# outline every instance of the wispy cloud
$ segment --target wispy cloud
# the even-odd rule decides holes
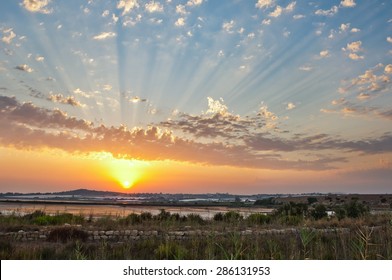
[[[321,16],[334,16],[338,11],[339,10],[337,6],[333,6],[331,9],[325,10],[319,9],[315,11],[315,14]]]
[[[84,105],[78,101],[76,99],[74,96],[64,96],[61,94],[52,94],[46,99],[53,102],[60,103],[76,107],[83,107],[86,105]]]
[[[233,29],[235,25],[235,21],[233,20],[229,21],[227,21],[222,24],[222,26],[223,30],[224,30],[229,33],[233,33],[234,32]]]
[[[116,33],[114,32],[103,32],[99,34],[94,36],[93,39],[96,40],[103,40],[115,37],[116,35]]]
[[[279,5],[275,7],[274,11],[273,11],[270,13],[269,14],[270,17],[275,17],[275,18],[280,16],[284,13],[288,13],[292,12],[295,8],[296,4],[296,1],[292,1],[294,2],[289,3],[285,8],[280,6]]]
[[[14,33],[12,28],[8,29],[7,29],[3,31],[3,34],[2,41],[7,44],[11,44],[12,40],[16,37],[16,34]]]

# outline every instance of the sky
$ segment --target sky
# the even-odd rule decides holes
[[[82,188],[113,191],[179,193],[230,193],[241,194],[335,192],[358,193],[392,193],[392,13],[392,2],[385,0],[292,1],[278,0],[221,1],[217,0],[110,0],[3,0],[0,4],[0,192],[51,192]]]

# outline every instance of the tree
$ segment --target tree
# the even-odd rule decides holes
[[[351,218],[357,218],[362,216],[369,212],[369,208],[361,203],[357,203],[359,202],[357,200],[353,200],[353,201],[346,205],[346,208],[347,216]]]
[[[314,209],[310,213],[312,217],[316,220],[323,219],[321,218],[327,217],[327,211],[326,207],[322,204],[317,204]]]
[[[308,197],[307,200],[309,205],[313,204],[314,203],[318,202],[318,199],[315,197]]]

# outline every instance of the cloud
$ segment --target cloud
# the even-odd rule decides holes
[[[269,13],[269,16],[272,17],[278,17],[283,13],[283,9],[282,7],[278,5],[273,12]]]
[[[348,57],[353,60],[359,60],[364,59],[364,57],[363,55],[359,55],[358,53],[363,51],[362,46],[362,42],[360,41],[356,41],[347,44],[346,48],[342,48],[343,51],[348,52],[349,52]]]
[[[133,103],[135,103],[146,102],[147,100],[148,99],[143,99],[137,96],[129,98],[129,101]]]
[[[207,114],[218,114],[223,115],[223,116],[228,114],[228,109],[226,105],[225,106],[224,101],[222,98],[219,100],[214,100],[213,98],[209,97],[207,97],[208,105],[208,109],[206,113]]]
[[[342,0],[340,4],[340,6],[345,7],[349,7],[347,8],[353,7],[357,6],[356,5],[355,1],[353,0]]]
[[[294,2],[289,3],[284,10],[284,11],[288,13],[294,11],[296,5],[296,1],[292,1]]]
[[[35,149],[46,148],[59,149],[72,153],[108,152],[116,157],[146,160],[172,160],[214,165],[221,165],[242,167],[276,169],[321,170],[334,168],[334,164],[344,162],[348,159],[341,156],[337,157],[318,155],[312,158],[307,155],[309,151],[348,151],[368,154],[388,152],[392,152],[392,137],[389,133],[379,137],[350,141],[345,140],[325,134],[306,136],[297,134],[290,138],[272,134],[264,124],[267,119],[278,118],[262,104],[259,115],[243,117],[230,113],[222,100],[209,99],[208,111],[200,115],[193,115],[178,113],[175,120],[168,120],[157,125],[152,125],[146,128],[137,127],[130,129],[122,125],[116,126],[95,125],[91,122],[73,117],[58,109],[52,110],[38,107],[30,102],[21,103],[14,97],[0,96],[0,146],[10,146],[20,149]],[[296,157],[287,157],[283,154],[295,151]],[[175,130],[181,130],[183,137],[176,136]]]
[[[202,4],[203,2],[203,0],[189,0],[186,5],[189,6],[198,6]]]
[[[273,0],[258,0],[256,4],[255,5],[256,8],[262,9],[272,7],[275,5],[275,1]]]
[[[290,3],[284,8],[280,6],[279,5],[275,7],[275,10],[270,13],[269,14],[270,17],[278,17],[284,13],[288,13],[292,12],[295,8],[296,4],[296,1],[294,1]]]
[[[262,22],[263,25],[270,25],[271,23],[271,19],[264,19]]]
[[[345,24],[343,23],[342,23],[339,28],[339,30],[343,31],[341,32],[347,31],[350,27],[350,23]]]
[[[109,84],[104,84],[102,87],[103,90],[106,91],[110,91],[112,88],[113,87]]]
[[[2,121],[19,126],[41,127],[50,129],[55,128],[62,128],[73,129],[88,130],[92,127],[92,123],[72,117],[68,117],[66,113],[58,109],[51,110],[37,107],[30,102],[24,103],[20,103],[13,97],[0,96],[0,113],[2,117]]]
[[[359,55],[355,53],[351,53],[347,56],[351,59],[354,60],[360,60],[364,59],[364,56]]]
[[[162,12],[164,11],[162,4],[158,3],[160,2],[151,1],[150,2],[145,4],[145,8],[149,13]]]
[[[134,26],[141,21],[142,17],[142,16],[143,15],[139,14],[134,17],[132,17],[126,16],[123,21],[123,24],[122,24],[124,27],[129,26]]]
[[[175,23],[175,26],[180,27],[185,25],[185,18],[181,17],[180,18],[179,17]]]
[[[258,116],[260,116],[265,120],[267,121],[267,125],[268,127],[271,122],[276,122],[274,121],[278,120],[278,116],[277,116],[272,112],[268,110],[268,106],[263,103],[262,103],[260,108],[259,109]]]
[[[296,106],[294,103],[290,102],[288,104],[287,102],[286,110],[291,110],[297,107]]]
[[[330,56],[330,54],[328,50],[324,50],[319,53],[320,58],[326,58]]]
[[[313,68],[311,66],[307,65],[302,65],[304,66],[300,66],[299,69],[299,70],[304,71],[311,71]]]
[[[293,15],[293,19],[297,20],[305,18],[307,16],[300,14],[296,14],[298,15]]]
[[[30,73],[33,72],[33,69],[29,66],[26,64],[21,64],[23,65],[19,65],[15,67],[15,69],[23,71]]]
[[[93,37],[94,40],[104,40],[110,38],[112,38],[116,36],[116,33],[114,32],[103,32]]]
[[[64,97],[62,94],[52,94],[46,99],[53,102],[54,102],[68,105],[76,107],[83,107],[85,106],[75,99],[75,97],[71,96]]]
[[[345,50],[353,52],[358,52],[362,50],[361,47],[362,46],[362,42],[360,41],[356,41],[354,42],[348,43],[346,48],[343,50]]]
[[[35,60],[39,62],[45,61],[43,60],[46,59],[42,56],[36,56]]]
[[[51,1],[49,0],[23,0],[23,2],[22,4],[24,8],[31,12],[34,12],[46,14],[49,14],[53,11],[47,7]]]
[[[324,10],[320,9],[315,11],[315,14],[321,16],[333,16],[338,12],[338,8],[337,6],[333,6],[332,8],[328,10]]]
[[[180,14],[181,15],[185,15],[189,13],[186,11],[186,7],[187,6],[183,5],[180,4],[176,6],[176,13]]]
[[[386,41],[390,43],[392,43],[392,37],[387,37]]]
[[[125,15],[129,13],[134,9],[139,7],[139,5],[138,0],[120,0],[117,5],[117,9],[123,9],[122,15],[124,16]]]
[[[222,25],[222,27],[226,32],[230,33],[233,33],[233,29],[235,24],[234,20],[232,20],[228,22],[224,22]]]
[[[360,93],[357,97],[357,99],[362,100],[366,100],[370,98],[370,94],[362,93]]]
[[[384,72],[387,74],[392,74],[392,64],[389,64],[385,66]]]
[[[10,29],[4,30],[3,33],[2,41],[7,44],[11,44],[12,40],[16,37],[16,35],[13,31],[12,28]]]
[[[352,28],[350,32],[352,33],[356,33],[362,31],[358,28]]]

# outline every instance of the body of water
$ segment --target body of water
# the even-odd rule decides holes
[[[23,203],[4,203],[4,202],[0,204],[0,211],[2,215],[9,215],[13,214],[22,216],[33,212],[39,210],[43,211],[48,214],[69,213],[77,215],[90,216],[97,218],[105,216],[119,217],[123,217],[133,213],[139,214],[144,212],[148,212],[154,215],[158,214],[163,209],[171,213],[177,213],[185,216],[192,213],[194,214],[198,214],[205,219],[212,219],[216,213],[220,212],[223,213],[230,211],[237,211],[245,217],[253,213],[262,213],[266,214],[271,213],[274,209],[266,208],[248,208],[218,207],[213,206],[209,207],[204,206],[198,207],[184,207],[162,206],[125,205],[97,205],[63,204]]]

